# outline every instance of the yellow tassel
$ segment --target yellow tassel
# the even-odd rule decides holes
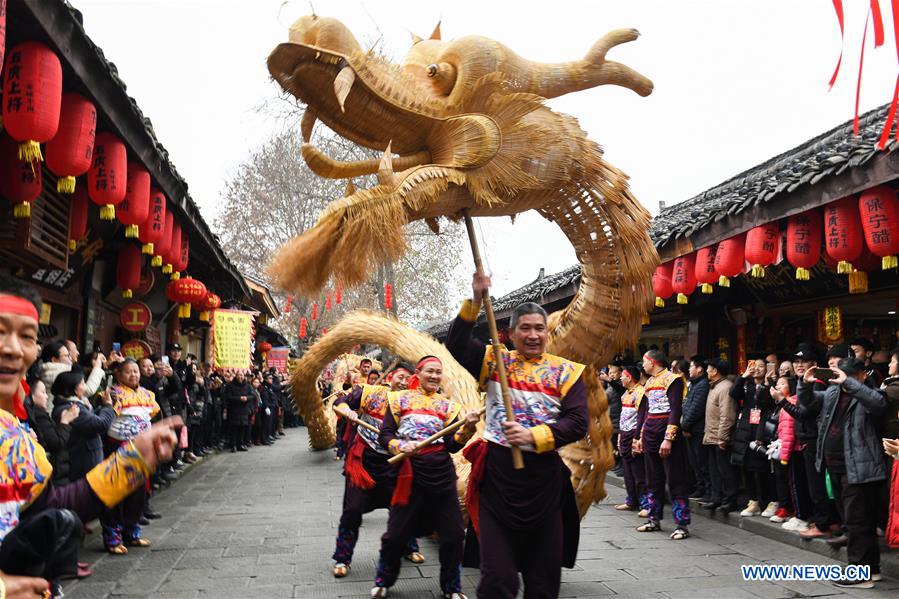
[[[57,192],[64,194],[72,194],[75,192],[76,184],[76,178],[72,176],[62,176],[57,181]]]
[[[677,296],[677,303],[681,305],[686,305],[688,302],[688,296],[682,293],[678,293]]]
[[[803,267],[797,267],[795,275],[796,280],[805,281],[810,280],[810,271]]]
[[[849,273],[848,279],[849,285],[849,290],[850,294],[862,294],[868,292],[868,277],[866,272],[862,271],[854,271]]]
[[[650,324],[650,318],[649,314],[644,314],[641,318],[641,325],[646,325]]]
[[[133,239],[133,238],[137,238],[139,234],[139,230],[138,225],[127,225],[125,231],[125,237]]]
[[[146,243],[148,244],[143,244],[142,249],[142,254],[151,255],[153,254],[154,250],[154,244],[152,243]]]
[[[730,281],[728,277],[722,275],[722,276],[719,277],[719,286],[725,288],[729,288],[730,286]]]
[[[171,275],[170,281],[176,281],[180,279],[180,272],[175,271]]]
[[[68,247],[70,251],[74,252],[77,248],[77,241],[71,238],[68,242]]]
[[[839,261],[837,265],[837,270],[838,274],[850,274],[853,272],[853,268],[850,262],[844,261]]]
[[[37,161],[39,162],[43,161],[40,145],[37,141],[29,140],[20,144],[18,148],[18,158],[20,161],[32,163]]]
[[[13,211],[14,217],[19,219],[26,218],[30,218],[31,214],[31,208],[30,203],[26,202],[21,202],[23,203],[16,204]]]
[[[208,322],[209,320],[209,312],[207,311],[201,311],[199,315],[199,320],[204,322]]]
[[[882,258],[882,270],[895,269],[899,264],[899,260],[894,254],[890,256],[886,256]]]
[[[191,314],[191,304],[179,304],[179,309],[178,314],[179,318],[189,318]]]
[[[752,265],[751,273],[752,278],[765,278],[765,267],[758,264]]]
[[[113,204],[108,204],[101,207],[100,212],[100,220],[106,221],[110,221],[114,220],[115,216],[115,208]]]
[[[125,289],[122,294],[122,298],[129,299],[133,297],[133,294],[131,289]]]
[[[656,307],[660,308],[664,308],[665,307],[665,303],[664,299],[660,297],[656,297],[655,299],[655,303]]]
[[[701,292],[704,294],[713,294],[713,287],[712,285],[707,283],[703,283],[701,287]]]
[[[152,258],[151,262],[151,266],[154,267],[158,267],[162,266],[162,258],[160,255],[156,255]]]
[[[162,268],[162,273],[165,274],[170,274],[173,272],[172,265],[170,264],[165,264]]]

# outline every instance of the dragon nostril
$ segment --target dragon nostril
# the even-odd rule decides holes
[[[427,76],[430,77],[434,77],[437,75],[438,71],[438,67],[436,64],[432,64],[427,67]]]

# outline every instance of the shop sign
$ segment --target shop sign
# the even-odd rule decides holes
[[[283,373],[287,371],[287,365],[289,357],[289,347],[273,347],[266,355],[266,365],[268,369],[274,368],[277,371]]]
[[[818,312],[817,325],[817,339],[821,344],[830,345],[838,343],[842,341],[844,337],[844,332],[841,306],[829,306]]]
[[[137,361],[150,357],[152,353],[149,344],[144,341],[133,339],[123,344],[121,350],[123,355],[127,358],[131,358]]]
[[[149,307],[142,302],[130,302],[123,307],[120,314],[120,322],[123,328],[130,332],[140,332],[145,330],[152,322],[152,313]]]
[[[41,306],[41,310],[39,323],[45,325],[49,325],[51,321],[52,311],[52,307],[49,303],[42,302]]]

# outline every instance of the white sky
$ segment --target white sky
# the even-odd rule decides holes
[[[839,30],[830,0],[716,0],[488,1],[454,0],[446,2],[409,1],[313,0],[317,14],[342,19],[363,44],[383,37],[386,52],[401,59],[410,43],[410,30],[426,38],[440,18],[444,40],[476,33],[497,39],[529,60],[566,61],[580,58],[598,37],[615,28],[636,27],[643,35],[638,41],[612,49],[608,59],[624,62],[653,80],[656,90],[647,99],[615,86],[595,88],[555,100],[549,105],[577,117],[586,131],[606,149],[606,159],[629,174],[637,197],[655,214],[660,200],[669,204],[680,202],[851,117],[867,1],[846,0],[847,41],[840,78],[829,94],[826,87],[840,51]],[[71,0],[83,12],[86,31],[116,65],[131,94],[151,121],[208,222],[216,215],[223,185],[249,153],[285,124],[255,110],[278,92],[264,65],[268,53],[287,36],[287,27],[295,18],[310,12],[309,3],[274,0]],[[502,294],[533,280],[542,265],[550,274],[575,263],[573,251],[556,227],[530,212],[511,225],[507,219],[484,219],[480,226],[486,236],[485,253],[494,275],[494,294]],[[860,110],[864,111],[890,101],[898,69],[891,25],[886,25],[886,46],[873,51],[873,32],[869,32]],[[890,3],[882,2],[888,24]]]

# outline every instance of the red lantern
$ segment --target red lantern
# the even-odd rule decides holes
[[[117,258],[117,284],[123,291],[122,298],[131,298],[134,290],[140,285],[141,271],[141,253],[139,247],[128,242],[119,252]]]
[[[697,285],[696,275],[695,277],[696,259],[695,254],[691,254],[679,257],[674,260],[671,282],[673,292],[677,293],[677,303],[683,305],[688,303],[688,297],[695,289]]]
[[[745,248],[745,258],[751,265],[751,276],[755,278],[761,278],[765,276],[765,268],[775,263],[779,253],[781,233],[778,222],[772,222],[752,228],[746,235]]]
[[[730,287],[730,278],[737,276],[743,272],[745,257],[745,234],[741,234],[734,237],[719,242],[715,255],[715,271],[719,278],[719,286],[724,287]]]
[[[30,163],[43,160],[39,144],[48,142],[56,135],[59,124],[62,95],[62,70],[60,60],[49,47],[39,42],[29,41],[19,44],[10,50],[6,59],[4,74],[2,113],[3,126],[8,135],[20,143],[17,154],[19,160]]]
[[[188,268],[189,262],[189,240],[186,234],[182,231],[180,248],[177,260],[177,264],[172,266],[176,272],[183,272]]]
[[[142,165],[135,163],[127,163],[127,177],[125,198],[120,204],[117,211],[117,219],[126,226],[125,233],[125,238],[139,238],[139,225],[145,222],[149,214],[150,184],[150,174]]]
[[[293,296],[289,295],[286,300],[284,312],[285,315],[289,314],[291,310],[293,300]]]
[[[73,196],[70,205],[69,236],[69,250],[74,251],[77,247],[77,242],[87,233],[88,207],[89,200],[86,189],[82,185]]]
[[[390,311],[393,309],[393,291],[391,283],[385,283],[384,290],[384,302],[385,310]]]
[[[796,268],[795,279],[800,280],[810,280],[810,270],[818,263],[821,253],[821,247],[823,235],[821,218],[817,210],[810,210],[805,212],[789,217],[787,224],[786,251],[786,258],[789,263]]]
[[[165,216],[165,228],[162,236],[158,243],[156,243],[154,248],[155,254],[152,263],[153,266],[161,266],[163,269],[163,273],[165,273],[165,264],[164,266],[165,257],[168,256],[170,246],[172,242],[172,235],[174,227],[174,217],[171,211],[167,209]]]
[[[266,354],[271,351],[272,347],[271,343],[265,341],[259,344],[258,349],[262,355],[264,360]]]
[[[899,254],[899,200],[894,189],[884,186],[877,186],[867,190],[861,194],[859,201],[859,212],[867,246],[873,253],[881,258],[881,268],[885,270],[899,266],[896,254]]]
[[[697,283],[701,285],[701,292],[704,294],[713,294],[713,289],[712,285],[718,281],[718,276],[715,267],[715,259],[717,246],[711,246],[701,249],[696,253],[695,270],[695,275]]]
[[[62,97],[60,120],[58,132],[46,145],[46,162],[49,170],[57,176],[57,192],[65,194],[74,194],[77,177],[86,173],[91,165],[96,132],[97,114],[95,106],[89,101],[77,93],[65,93]]]
[[[127,152],[123,143],[116,137],[109,133],[104,132],[96,135],[92,164],[88,172],[88,192],[91,199],[95,204],[101,206],[100,219],[110,221],[115,218],[115,207],[125,199],[127,176]]]
[[[299,325],[299,337],[302,339],[306,339],[307,335],[307,320],[305,317],[301,317]]]
[[[180,255],[182,232],[181,225],[177,220],[173,220],[173,225],[171,241],[167,254],[163,258],[165,265],[163,268],[163,274],[171,274],[173,279],[177,280],[181,275],[175,268],[180,259]]]
[[[338,284],[336,292],[335,300],[337,305],[340,305],[342,301],[342,286]]]
[[[328,331],[327,327],[323,327],[322,330],[322,336],[324,336]]]
[[[660,308],[665,307],[665,299],[669,298],[673,293],[672,282],[673,262],[668,262],[658,266],[652,276],[652,286],[655,297],[655,305]]]
[[[201,282],[190,277],[184,277],[170,282],[166,289],[166,294],[169,300],[179,304],[178,315],[179,318],[189,318],[191,313],[191,305],[205,298],[207,291],[205,285]]]
[[[210,312],[217,310],[221,305],[221,300],[219,296],[211,292],[207,292],[206,296],[198,303],[198,309],[200,309],[199,320],[206,322],[210,321]]]
[[[330,311],[332,306],[331,305],[331,296],[330,292],[327,294],[325,306],[326,311]]]
[[[151,188],[149,196],[149,208],[148,215],[144,222],[139,225],[138,237],[143,245],[142,249],[142,253],[150,255],[154,254],[155,247],[162,239],[165,232],[166,222],[166,199],[163,193],[159,190],[155,188]],[[151,263],[152,266],[161,266],[161,257],[159,265],[156,262],[156,256]]]
[[[29,218],[31,213],[30,204],[39,197],[42,188],[41,181],[41,169],[39,163],[30,163],[20,161],[17,156],[18,151],[15,142],[3,134],[0,138],[0,194],[14,204],[13,214],[15,218]]]
[[[312,319],[313,321],[317,320],[318,314],[318,312],[317,303],[313,303],[312,310]]]
[[[852,263],[861,256],[864,244],[862,236],[861,223],[857,201],[853,195],[830,203],[824,207],[824,222],[825,248],[828,255],[837,262],[837,273],[842,274],[849,274],[853,271]]]

